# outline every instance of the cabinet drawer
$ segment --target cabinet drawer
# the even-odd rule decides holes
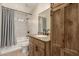
[[[39,42],[38,44],[39,40],[38,39],[34,39],[34,44],[39,45]]]

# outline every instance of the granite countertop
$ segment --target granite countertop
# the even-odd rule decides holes
[[[29,36],[40,40],[46,42],[50,41],[50,37],[46,35],[29,35]]]

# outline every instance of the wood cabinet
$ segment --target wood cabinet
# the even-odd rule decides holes
[[[64,14],[63,10],[65,9],[62,8],[57,9],[59,10],[55,10],[53,11],[52,9],[52,15],[51,20],[52,18],[51,23],[51,35],[50,33],[51,37],[51,55],[61,55],[61,50],[63,47],[64,33]],[[53,6],[53,5],[52,4],[52,6]]]
[[[50,41],[46,42],[43,41],[37,38],[30,36],[30,40],[29,51],[29,56],[49,56],[50,54]]]
[[[69,54],[72,53],[72,55],[76,54],[77,55],[77,52],[79,56],[79,52],[78,52],[79,51],[79,38],[78,38],[79,28],[78,29],[79,25],[78,25],[79,23],[78,23],[78,18],[79,16],[78,16],[78,10],[79,10],[78,8],[78,4],[70,4],[70,5],[68,5],[67,7],[65,7],[64,12],[66,13],[64,14],[65,17],[64,16],[65,24],[64,24],[64,28],[65,28],[64,34],[65,33],[65,36],[64,39],[65,39],[65,49],[69,50],[67,52],[69,52]],[[66,53],[66,52],[65,53]],[[72,52],[73,52],[73,53]]]
[[[77,3],[72,3],[68,4],[57,4],[59,5],[54,7],[55,4],[51,4],[51,35],[50,33],[51,39],[51,55],[67,55],[65,56],[69,55],[67,56],[79,55],[79,4]]]

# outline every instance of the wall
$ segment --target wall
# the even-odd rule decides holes
[[[15,34],[16,38],[22,37],[26,37],[28,28],[26,27],[28,27],[27,23],[28,25],[27,21],[26,17],[27,18],[26,14],[23,14],[25,13],[15,11],[14,19],[15,23]]]
[[[49,8],[50,8],[50,3],[39,3],[36,8],[32,11],[32,14],[31,21],[30,21],[32,25],[30,25],[31,27],[30,31],[32,35],[33,34],[38,34],[38,17],[40,13]]]

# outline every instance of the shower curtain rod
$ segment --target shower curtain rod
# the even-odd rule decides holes
[[[21,11],[10,8],[9,9],[15,10],[13,11],[18,11],[24,13],[31,15],[33,14],[29,13],[28,13]],[[7,8],[9,7],[1,6]]]

